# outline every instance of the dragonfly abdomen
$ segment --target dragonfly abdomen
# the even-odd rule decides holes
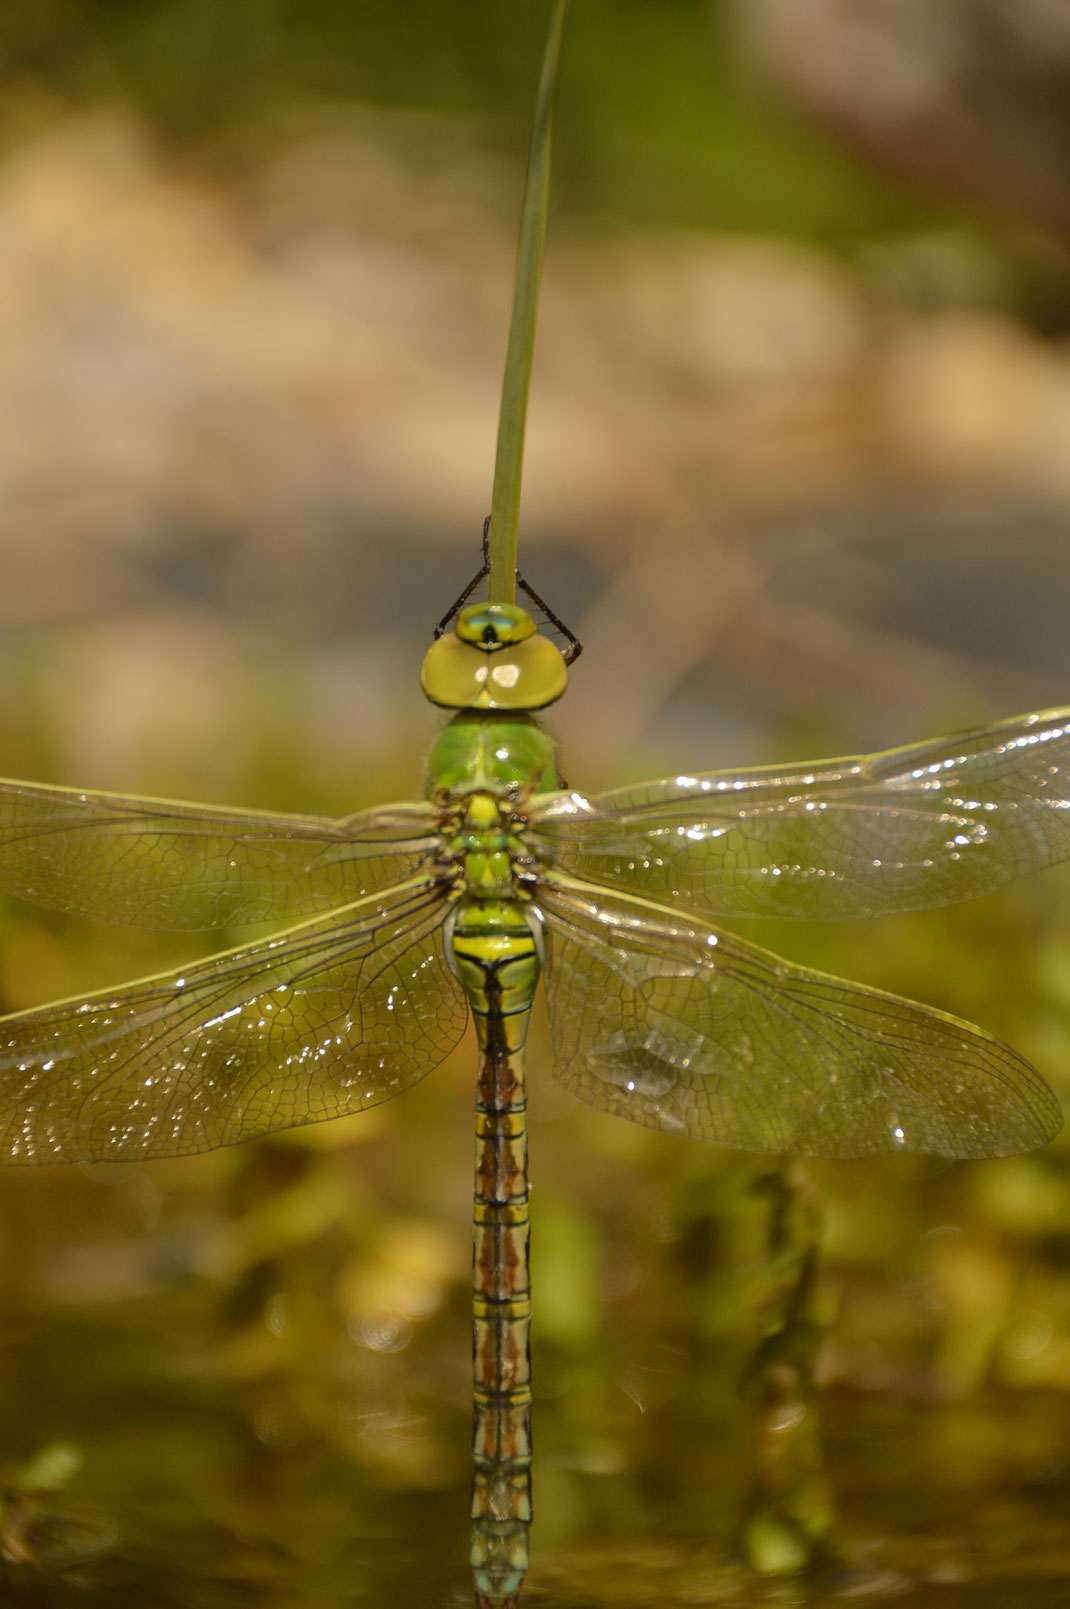
[[[472,1565],[480,1600],[487,1605],[508,1605],[520,1587],[527,1565],[527,1532],[531,1516],[531,1437],[529,1229],[525,1082],[523,1051],[540,965],[536,941],[522,902],[468,898],[460,903],[451,934],[452,956],[474,1016],[481,1055],[476,1107],[476,1176],[473,1261],[474,1457]]]

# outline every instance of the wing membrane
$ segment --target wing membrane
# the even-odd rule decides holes
[[[138,926],[189,929],[285,919],[346,904],[411,876],[433,843],[434,821],[430,807],[419,804],[388,806],[340,819],[241,811],[0,780],[0,891],[55,909]]]
[[[467,1014],[462,991],[444,962],[442,925],[450,905],[440,888],[419,879],[273,938],[218,955],[179,971],[0,1019],[0,1160],[25,1163],[140,1159],[193,1153],[373,1106],[415,1083],[443,1060],[463,1032]]]
[[[1070,856],[1070,708],[1018,718],[963,734],[876,755],[823,761],[795,769],[764,767],[742,772],[682,776],[584,799],[575,793],[553,796],[532,834],[552,863],[575,875],[665,901],[682,900],[705,915],[818,919],[872,916],[951,903],[978,895]]]
[[[951,1157],[998,1156],[1041,1146],[1057,1132],[1062,1120],[1054,1095],[1028,1062],[984,1031],[930,1008],[786,963],[758,948],[666,909],[566,879],[548,879],[537,896],[547,924],[547,981],[556,1078],[582,1101],[651,1127],[756,1152],[851,1158],[909,1149]]]

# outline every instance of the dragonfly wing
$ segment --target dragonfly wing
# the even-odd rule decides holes
[[[1039,1074],[1014,1051],[983,1031],[933,1009],[794,965],[687,916],[573,881],[548,879],[537,895],[546,922],[547,982],[556,1076],[580,1100],[648,1126],[746,1150],[789,1155],[856,1157],[907,1150],[953,1157],[997,1156],[1040,1147],[1056,1133],[1062,1122],[1057,1102]]]
[[[552,863],[571,873],[670,903],[677,898],[714,917],[755,916],[819,919],[871,916],[938,906],[970,898],[1070,856],[1070,708],[1022,717],[952,737],[870,756],[822,761],[803,766],[681,776],[584,799],[576,794],[552,795],[532,834]]]
[[[442,928],[450,903],[438,886],[418,879],[272,938],[215,956],[182,970],[0,1019],[0,1160],[14,1162],[129,1160],[188,1154],[371,1107],[417,1082],[446,1056],[462,1034],[468,1013],[461,989],[445,963]]]
[[[436,839],[431,807],[415,803],[371,810],[338,820],[227,809],[73,790],[21,782],[0,781],[0,891],[55,909],[138,926],[193,929],[290,918],[352,902],[377,889],[401,882],[416,869]]]

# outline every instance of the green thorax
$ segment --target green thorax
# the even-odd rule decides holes
[[[555,744],[527,715],[504,718],[487,712],[461,712],[440,732],[428,763],[427,796],[444,807],[445,850],[449,860],[463,872],[463,891],[476,900],[522,898],[523,872],[532,866],[532,856],[522,840],[525,801],[532,793],[552,790],[559,785],[554,761]]]
[[[426,793],[431,800],[445,793],[456,796],[481,791],[497,795],[517,789],[524,794],[551,791],[560,786],[556,765],[556,747],[552,739],[539,728],[532,716],[520,713],[503,717],[499,712],[466,710],[458,712],[437,737],[428,761]]]

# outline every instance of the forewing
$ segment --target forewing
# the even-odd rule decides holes
[[[1062,1120],[1055,1097],[1032,1067],[1008,1047],[983,1031],[933,1009],[789,964],[750,944],[667,910],[583,885],[564,886],[549,879],[537,895],[546,922],[547,982],[556,1078],[581,1100],[648,1126],[750,1151],[826,1157],[857,1157],[906,1150],[956,1157],[993,1157],[1040,1147],[1057,1132]]]
[[[530,835],[546,859],[568,872],[663,901],[681,900],[702,914],[718,917],[759,916],[817,919],[871,916],[948,904],[978,895],[1070,856],[1070,709],[1026,716],[945,739],[870,756],[815,762],[809,766],[681,776],[584,799],[575,793],[552,796]]]
[[[462,991],[445,963],[442,925],[450,905],[440,888],[418,879],[276,937],[218,955],[177,972],[0,1019],[0,1161],[31,1163],[144,1159],[197,1152],[371,1107],[413,1084],[443,1060],[462,1034],[467,1014]]]
[[[390,806],[340,819],[249,812],[0,780],[0,891],[50,908],[137,926],[189,929],[284,919],[333,908],[404,880],[420,864],[435,842],[431,807],[419,804]]]

